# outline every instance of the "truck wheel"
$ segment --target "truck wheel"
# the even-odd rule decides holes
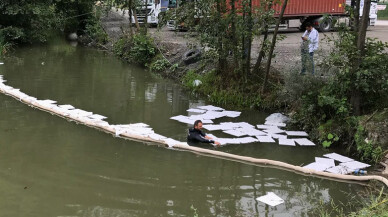
[[[201,51],[198,49],[192,49],[190,50],[185,53],[184,54],[182,59],[185,64],[188,65],[196,62],[199,61],[201,55]]]
[[[332,20],[330,19],[326,19],[322,21],[319,26],[319,30],[322,32],[327,32],[331,30],[332,28]]]

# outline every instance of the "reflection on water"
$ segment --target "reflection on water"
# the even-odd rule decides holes
[[[0,201],[0,216],[80,216],[84,217],[139,216],[193,216],[192,204],[200,216],[315,216],[312,212],[322,201],[327,203],[331,201],[347,203],[350,191],[352,197],[358,197],[354,193],[363,189],[359,186],[308,177],[270,168],[264,168],[167,149],[136,142],[118,139],[98,131],[79,125],[31,108],[6,96],[0,95]],[[5,64],[0,67],[0,74],[4,74],[10,85],[41,99],[51,99],[109,117],[108,122],[115,124],[143,122],[151,125],[157,133],[185,141],[187,125],[168,119],[172,116],[186,113],[187,108],[206,104],[206,101],[191,97],[176,84],[159,78],[142,69],[125,64],[106,53],[57,42],[45,47],[30,47],[18,49],[14,57],[4,60]],[[320,156],[324,153],[320,148],[302,147],[281,147],[276,144],[231,145],[218,150],[238,154],[279,160],[298,165],[313,161],[315,156]],[[244,111],[241,117],[234,120],[225,118],[219,121],[246,121],[253,124],[262,123],[267,114],[256,111]],[[271,191],[284,199],[285,203],[274,208],[258,202],[254,199]],[[217,131],[218,136],[227,136]]]

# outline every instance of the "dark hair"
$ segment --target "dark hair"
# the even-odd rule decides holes
[[[196,120],[194,123],[194,128],[196,125],[197,127],[199,123],[203,123],[202,122],[201,120]]]
[[[305,27],[312,27],[312,24],[309,22],[308,21],[305,25]]]

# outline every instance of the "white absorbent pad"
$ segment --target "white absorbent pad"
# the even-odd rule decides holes
[[[359,169],[363,169],[371,166],[368,164],[363,163],[358,161],[350,161],[348,162],[338,164],[341,166],[345,166],[346,167],[354,170]]]
[[[354,161],[354,159],[349,158],[339,154],[335,153],[331,153],[329,154],[325,154],[324,157],[327,157],[343,163],[345,162]]]
[[[256,200],[257,200],[264,203],[274,207],[275,206],[279,205],[285,202],[284,201],[284,200],[272,192],[268,192],[266,195],[256,198]]]

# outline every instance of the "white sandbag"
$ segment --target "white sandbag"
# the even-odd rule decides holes
[[[68,110],[75,109],[75,107],[71,105],[57,105],[61,108],[63,108]]]

